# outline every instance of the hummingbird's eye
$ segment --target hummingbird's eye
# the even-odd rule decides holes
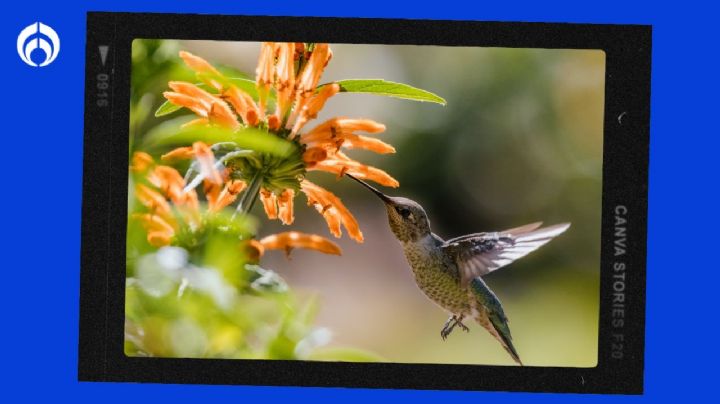
[[[411,213],[409,209],[402,207],[397,207],[396,210],[403,218],[408,219],[411,215]]]

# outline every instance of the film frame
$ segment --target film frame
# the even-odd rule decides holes
[[[649,145],[651,26],[377,19],[90,12],[87,17],[85,112],[81,264],[80,327],[78,377],[82,381],[99,381],[378,388],[641,394],[643,389],[648,161]],[[137,38],[251,41],[308,42],[570,49],[600,49],[606,54],[600,297],[598,362],[595,368],[523,367],[472,365],[325,362],[265,360],[189,359],[127,357],[123,351],[124,334],[125,236],[127,197],[131,42]]]

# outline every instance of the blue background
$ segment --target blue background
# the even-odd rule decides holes
[[[708,124],[718,114],[717,45],[716,14],[687,0],[680,5],[651,4],[637,5],[622,1],[551,3],[547,1],[466,3],[451,1],[401,4],[387,1],[341,2],[279,1],[251,2],[229,0],[213,2],[98,1],[80,5],[16,1],[0,15],[0,36],[2,60],[2,171],[2,258],[0,262],[0,306],[2,310],[0,340],[1,401],[56,401],[65,395],[75,402],[245,402],[249,401],[280,402],[317,400],[451,402],[458,400],[482,400],[486,402],[584,402],[684,400],[716,396],[717,356],[716,321],[718,273],[720,269],[715,256],[718,224],[717,171],[718,128]],[[653,24],[652,110],[645,390],[645,397],[505,393],[415,391],[91,383],[76,382],[78,322],[84,71],[85,11],[114,11],[185,12],[266,15],[376,17],[601,23],[636,23]],[[15,42],[20,29],[37,20],[54,27],[63,42],[58,59],[46,68],[30,68],[18,58]]]

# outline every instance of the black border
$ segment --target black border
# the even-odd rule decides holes
[[[80,326],[78,379],[82,381],[128,381],[174,383],[323,386],[383,388],[439,389],[639,394],[643,391],[646,238],[650,100],[651,26],[610,25],[331,18],[118,13],[90,12],[87,17],[84,160],[81,261]],[[600,313],[598,365],[593,368],[532,367],[374,363],[336,363],[291,361],[142,358],[124,356],[123,345],[126,221],[131,41],[136,38],[272,41],[542,48],[599,49],[606,53],[605,129],[603,178]],[[615,208],[619,205],[628,207],[628,250],[623,259],[627,266],[625,287],[627,299],[622,359],[613,358],[612,343],[614,333],[612,311]],[[97,105],[97,74],[110,74],[110,106],[104,108]],[[108,45],[110,50],[103,68],[97,46]]]

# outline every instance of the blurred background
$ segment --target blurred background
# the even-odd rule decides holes
[[[525,365],[591,367],[596,365],[598,336],[601,182],[605,59],[603,51],[332,44],[333,58],[320,82],[354,78],[378,78],[400,82],[431,91],[447,100],[447,106],[362,94],[340,93],[329,101],[314,124],[335,116],[368,118],[384,123],[388,131],[378,136],[396,147],[397,155],[381,155],[355,150],[348,151],[349,156],[387,171],[401,182],[399,189],[381,189],[390,195],[411,197],[425,207],[435,233],[445,239],[469,233],[505,229],[536,221],[548,223],[573,222],[568,232],[527,257],[484,278],[505,306],[516,347]],[[416,286],[400,246],[390,232],[382,203],[356,183],[319,172],[310,172],[309,179],[339,195],[358,220],[366,240],[360,245],[345,236],[337,241],[344,253],[339,257],[295,250],[289,260],[281,253],[267,253],[261,263],[283,277],[298,300],[318,302],[313,324],[328,347],[353,346],[376,355],[378,360],[409,363],[513,364],[511,358],[481,326],[466,321],[472,332],[456,331],[444,342],[438,335],[448,315],[426,298]],[[200,41],[133,41],[131,147],[154,132],[177,129],[179,116],[154,117],[169,79],[195,81],[192,73],[182,65],[176,51],[188,50],[223,68],[227,74],[253,77],[259,51],[259,43]],[[331,237],[324,221],[301,197],[296,198],[296,220],[291,229]],[[289,230],[277,222],[268,222],[258,203],[259,236]]]

